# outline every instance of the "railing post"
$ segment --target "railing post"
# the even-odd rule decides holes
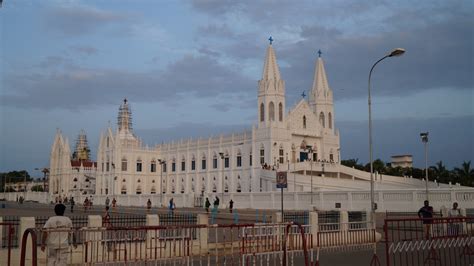
[[[346,233],[349,231],[349,223],[348,225],[349,220],[348,215],[348,211],[340,211],[340,216],[341,232]]]
[[[207,252],[208,250],[208,236],[209,234],[207,226],[209,225],[209,220],[208,214],[203,213],[199,213],[197,216],[197,221],[198,225],[205,225],[205,227],[199,229],[198,240],[201,252],[202,251]]]
[[[96,229],[102,228],[102,217],[99,215],[89,215],[88,218],[88,228],[93,228],[97,230],[96,231],[92,230],[86,233],[86,240],[89,244],[87,247],[87,245],[83,248],[89,249],[83,253],[88,255],[84,262],[88,262],[88,257],[89,258],[93,259],[94,258],[98,258],[99,254],[98,253],[101,248],[99,245],[101,242],[102,238],[102,234],[103,233]]]
[[[3,247],[3,229],[4,225],[0,225],[0,247]],[[0,224],[3,223],[3,218],[4,217],[0,216]],[[7,228],[9,227],[5,225],[6,229]],[[8,241],[9,240],[5,241],[8,242]]]
[[[312,248],[317,247],[317,236],[319,228],[318,219],[318,213],[313,211],[309,212],[309,217],[310,231],[312,238]]]
[[[20,223],[19,228],[18,237],[20,240],[19,246],[21,247],[23,244],[23,240],[27,241],[25,247],[26,247],[26,251],[28,251],[32,250],[32,240],[27,238],[26,239],[22,238],[21,238],[27,229],[31,228],[35,228],[35,218],[33,217],[20,217]],[[31,259],[31,253],[27,252],[26,253],[26,259],[29,260]]]

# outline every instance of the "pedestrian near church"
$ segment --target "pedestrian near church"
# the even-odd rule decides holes
[[[74,206],[75,204],[74,197],[71,197],[70,202],[70,210],[72,214],[73,212]]]
[[[418,216],[423,219],[423,224],[425,228],[425,233],[426,239],[428,239],[430,235],[432,221],[433,215],[433,207],[429,205],[429,201],[427,200],[424,201],[424,205],[418,212]]]
[[[148,199],[147,204],[147,211],[150,212],[152,205],[151,201],[152,200]]]
[[[112,203],[112,207],[115,212],[115,210],[117,202],[115,198],[113,198]]]
[[[108,207],[110,203],[110,199],[107,197],[105,201],[105,206]]]
[[[461,232],[462,224],[463,223],[459,223],[459,221],[455,219],[452,219],[454,220],[449,221],[448,228],[448,235],[457,235]],[[448,212],[448,217],[451,218],[455,218],[462,217],[462,213],[461,215],[460,209],[458,209],[458,203],[454,201],[452,209],[451,208]]]
[[[47,247],[47,265],[68,265],[69,247],[71,240],[75,248],[76,246],[75,241],[75,237],[71,230],[73,226],[71,219],[63,215],[67,207],[63,204],[56,204],[54,208],[55,216],[50,217],[46,222],[43,228],[47,230],[43,231],[41,249],[44,253]]]
[[[232,199],[231,199],[229,203],[229,212],[232,213],[233,211],[233,207],[234,203]]]
[[[211,205],[211,204],[208,198],[206,196],[205,208],[207,213],[209,213],[209,208]]]

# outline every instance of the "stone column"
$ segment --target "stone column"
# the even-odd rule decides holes
[[[198,229],[197,240],[197,245],[198,245],[201,252],[207,252],[208,250],[208,238],[209,230],[207,227],[209,225],[208,218],[209,220],[208,214],[204,213],[199,213],[197,216],[197,224],[200,225],[205,225],[206,227],[207,228],[202,228]]]
[[[319,227],[318,220],[318,213],[313,211],[312,211],[310,212],[309,213],[309,219],[310,231],[312,238],[312,245],[314,249],[317,245]]]
[[[22,239],[24,232],[29,228],[35,228],[35,218],[33,217],[20,217],[20,222],[18,236],[19,242],[18,240],[20,250],[23,243]],[[32,244],[31,236],[30,235],[27,239],[26,248],[26,256],[26,260],[31,260],[31,252],[33,247]],[[37,235],[37,239],[41,236]]]

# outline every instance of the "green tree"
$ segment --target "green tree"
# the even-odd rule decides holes
[[[384,162],[380,159],[377,159],[373,161],[373,171],[376,172],[383,174],[386,174],[386,167]],[[369,172],[370,172],[370,162],[365,165],[365,170]]]
[[[460,168],[455,168],[453,172],[455,173],[457,177],[459,182],[463,185],[468,186],[474,186],[474,169],[471,169],[471,161],[464,161],[461,166]]]
[[[341,164],[348,167],[354,167],[356,169],[360,170],[364,170],[364,166],[363,165],[358,163],[358,158],[355,159],[341,160]]]
[[[42,192],[44,191],[42,186],[40,185],[35,185],[31,187],[31,191]]]
[[[453,180],[451,180],[449,172],[446,167],[441,160],[433,166],[429,167],[429,179],[432,180],[437,179],[439,182],[446,183]]]

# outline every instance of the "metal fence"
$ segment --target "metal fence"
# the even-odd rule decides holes
[[[305,232],[302,226],[289,224],[276,224],[216,225],[163,226],[149,227],[115,228],[102,229],[98,228],[89,228],[78,230],[75,234],[82,234],[87,241],[78,245],[74,243],[64,243],[64,251],[67,251],[68,259],[67,264],[110,265],[125,265],[129,263],[144,265],[152,264],[157,265],[275,265],[308,265],[313,262],[307,249],[311,249],[311,239]],[[34,245],[30,251],[25,244],[21,248],[20,263],[25,263],[26,253],[30,254],[32,265],[37,265],[39,260],[49,263],[45,253],[37,253],[37,249]],[[38,235],[47,229],[28,229],[22,237],[26,239],[31,236],[34,244]],[[160,231],[175,231],[180,230],[179,237],[172,238],[162,237]],[[69,231],[53,230],[47,230],[49,234],[54,233],[73,233]],[[192,233],[196,231],[197,239],[191,238]]]
[[[473,265],[474,261],[474,254],[473,250],[474,240],[474,229],[473,218],[457,217],[459,218],[442,218],[422,219],[418,218],[408,219],[385,219],[386,258],[386,265],[402,265],[406,266],[425,265],[444,265],[448,266],[453,265],[459,266],[466,265]]]
[[[349,211],[348,214],[349,230],[367,229],[368,224],[367,213],[368,212],[362,211]]]
[[[385,218],[387,219],[406,218],[418,218],[418,212],[400,212],[386,211],[385,214]],[[437,217],[440,218],[442,217],[442,213],[440,211],[438,212],[433,212],[433,217]]]
[[[308,225],[309,223],[309,212],[307,211],[287,211],[283,213],[283,222],[294,222],[298,223],[302,225]]]
[[[8,224],[10,226],[2,226],[1,231],[2,229],[2,242],[1,247],[4,248],[8,248],[8,237],[12,236],[11,237],[11,247],[18,247],[19,243],[20,227],[20,217],[14,216],[3,216],[3,222],[4,224]]]
[[[340,224],[340,212],[338,211],[319,211],[318,214],[318,218],[319,232],[338,231],[341,229]]]
[[[2,248],[8,249],[7,250],[7,255],[6,262],[8,266],[12,265],[11,264],[11,251],[13,247],[12,242],[13,236],[15,232],[14,229],[13,224],[9,223],[2,223],[4,222],[0,223],[0,227],[2,231],[2,238],[0,239]],[[4,233],[6,230],[6,234]]]

